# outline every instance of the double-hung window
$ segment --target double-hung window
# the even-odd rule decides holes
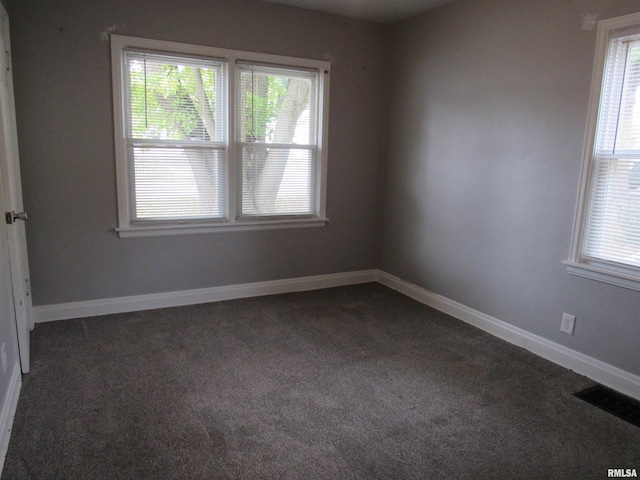
[[[317,182],[317,173],[314,167],[318,155],[317,136],[318,72],[270,67],[243,62],[237,64],[236,77],[236,137],[239,150],[239,167],[241,171],[241,194],[238,198],[238,215],[240,219],[278,217],[283,215],[314,216],[317,198],[312,193]]]
[[[580,194],[571,255],[568,265],[571,273],[634,289],[640,290],[640,13],[599,22],[596,58],[592,87],[592,94],[586,140]]]
[[[324,225],[327,155],[328,84],[329,62],[227,50],[112,35],[111,39],[114,98],[114,113],[119,224],[117,230],[121,236],[149,236],[215,231]]]

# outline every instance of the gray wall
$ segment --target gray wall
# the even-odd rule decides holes
[[[388,27],[291,8],[242,0],[145,0],[139,1],[87,0],[18,0],[11,3],[14,74],[25,205],[29,212],[28,238],[34,305],[38,305],[199,288],[374,268],[377,264],[378,201],[380,169],[382,162]],[[331,221],[325,228],[214,234],[144,239],[119,239],[112,230],[117,224],[109,43],[101,36],[110,28],[119,34],[332,61],[327,214]]]
[[[560,261],[568,258],[576,199],[595,45],[596,31],[582,29],[582,13],[591,13],[606,18],[640,10],[637,0],[461,0],[393,28],[388,144],[383,198],[382,269],[437,293],[533,333],[634,373],[640,375],[640,293],[569,275]],[[563,311],[577,315],[575,336],[569,336],[558,331]]]

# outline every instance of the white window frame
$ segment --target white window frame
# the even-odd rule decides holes
[[[118,213],[118,225],[115,229],[120,237],[142,237],[176,235],[231,231],[312,227],[324,226],[328,221],[326,214],[327,139],[328,135],[330,62],[324,61],[242,51],[117,35],[111,35],[111,57],[114,111],[114,128]],[[129,172],[126,148],[126,128],[124,88],[125,83],[124,52],[128,48],[148,50],[177,55],[193,55],[225,61],[227,74],[225,81],[227,105],[227,129],[225,136],[227,151],[227,213],[224,219],[198,222],[176,222],[140,224],[132,222]],[[318,123],[315,198],[316,211],[312,218],[280,217],[264,219],[255,218],[247,219],[237,218],[237,195],[239,187],[238,168],[238,146],[235,133],[235,78],[237,62],[254,62],[272,65],[276,67],[318,70]]]
[[[634,290],[640,291],[640,269],[609,262],[589,259],[584,255],[585,234],[591,190],[593,163],[597,127],[600,107],[603,78],[611,39],[618,32],[631,29],[640,31],[640,12],[632,14],[600,21],[598,23],[595,58],[592,77],[590,100],[588,108],[587,122],[579,187],[578,199],[574,221],[570,254],[569,259],[563,262],[566,266],[569,273],[575,275]]]

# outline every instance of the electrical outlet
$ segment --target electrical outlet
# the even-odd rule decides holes
[[[576,317],[567,313],[563,313],[562,319],[561,326],[560,330],[565,333],[572,335],[574,333]]]
[[[7,369],[7,360],[6,349],[6,345],[4,342],[0,348],[0,352],[2,359],[2,363],[3,373],[6,373]]]

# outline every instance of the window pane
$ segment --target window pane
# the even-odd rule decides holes
[[[241,160],[242,166],[241,211],[240,216],[312,215],[315,211],[315,149],[293,149],[258,147],[243,147]]]
[[[624,82],[622,92],[619,116],[619,123],[617,133],[615,153],[619,153],[635,151],[640,151],[640,39],[629,44],[626,64],[624,71]]]
[[[298,71],[272,67],[240,65],[238,70],[236,114],[237,122],[237,138],[239,142],[311,145],[316,144],[317,86],[317,73]]]
[[[200,60],[134,52],[126,52],[127,93],[126,97],[129,122],[128,128],[130,137],[141,139],[185,140],[194,141],[222,141],[224,137],[224,102],[221,96],[223,92],[223,67],[220,62]]]
[[[145,147],[136,146],[131,148],[133,185],[134,209],[132,215],[134,220],[172,220],[223,217],[225,213],[225,194],[222,180],[225,170],[225,150],[217,150],[197,148]]]
[[[594,174],[593,194],[590,206],[590,215],[585,242],[585,255],[590,258],[611,261],[640,267],[640,157],[636,161],[605,158],[597,161]]]
[[[615,39],[611,42],[603,84],[596,145],[596,152],[600,155],[609,155],[640,152],[640,40],[631,40],[627,37]]]

